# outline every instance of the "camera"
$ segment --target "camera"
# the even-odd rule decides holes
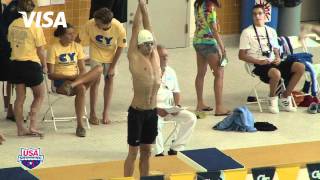
[[[271,52],[269,51],[264,51],[263,50],[262,55],[268,58],[272,57],[271,56]]]

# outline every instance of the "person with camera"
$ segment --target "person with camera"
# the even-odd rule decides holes
[[[253,24],[242,31],[240,38],[239,59],[248,63],[254,74],[259,76],[260,80],[270,85],[270,88],[268,108],[271,113],[279,113],[279,108],[278,103],[280,103],[281,108],[286,111],[291,112],[296,111],[296,108],[294,108],[290,97],[293,90],[304,73],[305,69],[304,65],[302,63],[291,61],[281,61],[279,50],[279,45],[277,39],[277,34],[274,29],[265,25],[266,17],[264,10],[264,6],[258,4],[253,7],[252,12]],[[286,83],[286,89],[280,96],[280,100],[276,93],[276,89],[282,77]]]

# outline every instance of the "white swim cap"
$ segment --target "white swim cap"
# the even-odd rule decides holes
[[[138,35],[138,45],[140,45],[146,42],[153,42],[154,40],[152,33],[150,31],[143,29],[145,30],[141,30]]]

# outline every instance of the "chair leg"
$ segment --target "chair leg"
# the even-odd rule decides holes
[[[259,109],[262,114],[263,111],[261,105],[261,100],[258,95],[256,88],[254,88],[255,97],[256,97],[259,108]]]
[[[50,107],[48,107],[43,116],[42,121],[46,122],[44,121],[46,121],[46,117],[49,111],[50,111]]]
[[[48,94],[48,107],[43,116],[43,122],[52,121],[54,126],[55,131],[57,131],[56,121],[56,117],[55,119],[53,108],[52,105],[54,105],[50,102],[50,98]],[[51,115],[51,120],[46,120],[46,116],[47,117],[49,110]]]
[[[88,129],[91,129],[90,124],[88,118],[86,106],[85,105],[84,112],[85,110],[84,118],[87,124]]]
[[[53,123],[55,131],[57,131],[56,120],[55,116],[54,115],[53,109],[50,103],[50,110]]]
[[[177,127],[177,123],[175,121],[174,124],[174,128],[173,129],[168,136],[164,142],[164,145],[167,145],[168,141],[169,141],[176,131]]]

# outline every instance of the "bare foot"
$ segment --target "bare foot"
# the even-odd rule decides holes
[[[102,123],[105,124],[110,124],[111,122],[112,121],[108,118],[106,118],[102,120]]]
[[[5,140],[4,134],[3,136],[0,132],[0,146]]]
[[[99,119],[95,116],[90,116],[89,121],[90,124],[95,125],[99,125]]]
[[[23,129],[18,129],[18,134],[17,132],[18,136],[25,136],[29,133],[31,132],[27,129],[25,128],[21,128]]]

